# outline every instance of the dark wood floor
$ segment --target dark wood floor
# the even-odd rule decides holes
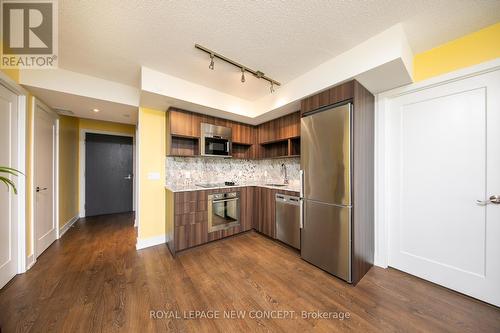
[[[280,332],[390,331],[423,332],[500,332],[500,310],[398,271],[373,267],[355,288],[307,264],[293,251],[253,232],[215,242],[183,252],[174,260],[164,245],[139,251],[135,250],[135,233],[132,216],[123,214],[80,220],[63,238],[52,245],[38,260],[37,264],[24,275],[18,276],[0,291],[0,318],[1,332],[159,332],[168,331],[191,332],[248,332],[259,331]],[[246,319],[186,319],[190,310],[213,311],[245,311]],[[350,313],[349,319],[301,319],[301,311],[321,311]],[[278,315],[280,312],[260,312],[273,310],[295,311],[294,320],[253,318],[264,313]],[[177,315],[183,319],[150,319],[150,313],[153,309],[169,315]],[[281,312],[282,317],[291,312]]]

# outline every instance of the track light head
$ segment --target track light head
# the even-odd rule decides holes
[[[245,76],[245,68],[243,67],[241,67],[241,82],[244,83],[246,81]]]
[[[271,93],[274,93],[275,92],[274,85],[273,81],[271,81],[270,90]]]
[[[210,60],[211,60],[209,65],[209,69],[214,70],[214,55],[212,52],[210,55]]]

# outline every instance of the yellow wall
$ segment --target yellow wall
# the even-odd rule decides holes
[[[124,124],[105,121],[86,119],[80,118],[79,125],[79,129],[88,129],[93,130],[110,132],[127,134],[131,135],[135,135],[135,125],[130,125]]]
[[[59,204],[59,227],[61,228],[73,218],[78,215],[79,210],[78,199],[79,188],[78,177],[78,171],[79,127],[79,119],[74,117],[60,116],[59,123],[59,195],[60,199]]]
[[[166,130],[165,121],[166,113],[162,111],[145,108],[139,108],[138,133],[139,155],[138,159],[139,167],[139,230],[138,239],[145,239],[157,236],[165,236],[165,167],[166,145]],[[152,180],[148,179],[147,175],[153,172],[160,174],[159,180]]]
[[[19,70],[17,69],[2,69],[2,73],[3,72],[17,83],[19,83]]]
[[[414,58],[414,81],[420,81],[435,76],[463,68],[500,57],[500,22],[491,26],[446,43],[430,50],[417,54]]]

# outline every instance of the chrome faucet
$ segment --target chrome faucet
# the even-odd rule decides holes
[[[289,184],[289,180],[287,174],[287,169],[285,164],[283,162],[281,165],[281,173],[283,177],[284,175],[284,184]]]

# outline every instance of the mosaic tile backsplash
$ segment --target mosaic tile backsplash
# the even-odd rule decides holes
[[[226,181],[232,181],[238,184],[253,183],[283,182],[283,176],[281,173],[281,163],[286,165],[288,177],[291,183],[299,183],[300,158],[273,159],[263,160],[251,160],[229,159],[205,157],[191,157],[187,158],[179,157],[166,157],[166,183],[178,186],[194,185],[201,183],[218,183]]]

